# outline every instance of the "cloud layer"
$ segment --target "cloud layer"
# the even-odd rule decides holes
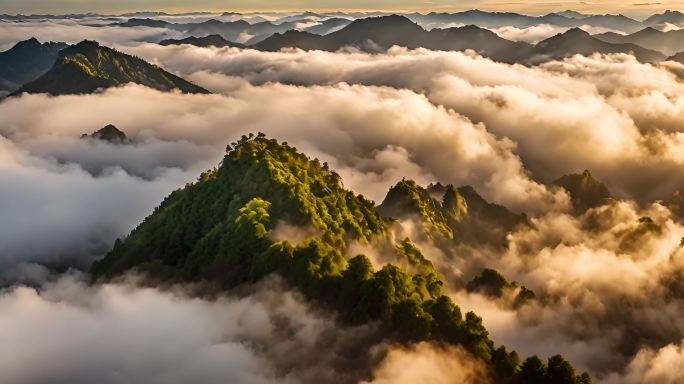
[[[375,342],[373,327],[344,328],[338,325],[328,316],[315,313],[298,294],[288,290],[275,278],[255,287],[249,295],[208,301],[186,297],[178,288],[173,293],[140,287],[124,282],[93,287],[85,285],[78,276],[64,276],[38,290],[25,287],[17,287],[0,293],[0,367],[3,372],[3,382],[14,384],[27,383],[89,383],[95,381],[105,383],[185,383],[192,381],[207,383],[295,383],[332,382],[353,383],[369,377],[371,367],[384,358],[386,347]],[[31,361],[32,369],[26,369],[26,361]]]
[[[534,67],[504,65],[468,53],[393,50],[373,55],[350,51],[336,53],[289,51],[270,53],[228,48],[167,47],[130,41],[151,38],[132,29],[132,36],[89,35],[91,28],[53,23],[42,32],[71,42],[84,37],[97,38],[158,64],[218,92],[210,96],[163,93],[133,85],[84,96],[25,95],[0,102],[0,232],[0,285],[28,282],[41,287],[52,269],[84,268],[142,220],[169,193],[218,163],[227,144],[245,133],[262,131],[330,164],[342,176],[346,186],[379,202],[390,186],[405,176],[424,185],[433,181],[473,186],[487,199],[531,215],[533,226],[509,234],[506,249],[420,246],[449,279],[448,293],[464,308],[481,314],[495,341],[518,349],[522,355],[564,353],[577,367],[589,369],[602,383],[664,383],[681,381],[681,369],[671,368],[680,358],[684,335],[681,248],[684,226],[665,206],[653,202],[684,188],[684,137],[681,64],[642,65],[627,55],[575,57]],[[372,329],[337,329],[331,317],[315,313],[294,294],[268,284],[240,298],[225,298],[210,302],[122,283],[91,288],[71,276],[39,288],[13,287],[0,294],[0,346],[0,366],[12,382],[89,382],[96,373],[108,372],[105,382],[184,382],[201,377],[205,383],[228,377],[234,382],[293,382],[330,381],[328,376],[304,364],[314,357],[325,359],[324,368],[341,367],[350,382],[374,379],[364,376],[375,365],[375,383],[442,379],[441,371],[460,375],[462,382],[487,382],[481,368],[461,351],[420,344],[413,349],[392,348],[373,342]],[[623,201],[574,215],[565,193],[547,184],[564,173],[590,168]],[[539,299],[520,308],[461,289],[483,267],[493,268],[534,290]],[[111,123],[126,132],[134,144],[112,145],[78,138]],[[359,344],[345,345],[344,340],[367,340],[366,365],[353,359]],[[21,369],[22,355],[39,358],[41,370]],[[11,29],[6,42],[43,26],[31,25],[25,30]],[[340,341],[329,355],[319,355],[332,340]],[[87,347],[95,343],[108,345],[97,355]],[[68,341],[72,347],[66,355],[58,348]],[[289,335],[277,333],[282,320]],[[57,352],[63,364],[53,365]],[[25,346],[13,355],[15,345]]]

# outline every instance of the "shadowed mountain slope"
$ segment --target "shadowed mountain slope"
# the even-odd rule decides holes
[[[54,95],[91,93],[97,90],[129,83],[134,83],[165,91],[177,90],[186,93],[208,93],[208,91],[139,58],[128,55],[107,47],[101,46],[96,42],[90,41],[83,42],[60,51],[58,59],[50,70],[39,78],[21,87],[14,95],[24,93],[46,93]]]
[[[67,44],[50,42],[41,44],[37,39],[33,38],[18,43],[10,49],[4,52],[0,52],[0,91],[4,90],[10,92],[16,90],[22,85],[36,79],[48,71],[53,65],[58,57],[59,51],[67,47]]]

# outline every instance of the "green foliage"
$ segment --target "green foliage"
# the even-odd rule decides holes
[[[466,286],[467,290],[472,292],[477,291],[493,297],[501,297],[506,289],[511,289],[515,287],[501,275],[496,271],[492,269],[483,269],[480,274],[471,280]]]
[[[338,274],[344,263],[341,255],[346,246],[346,239],[365,241],[384,230],[386,224],[375,211],[374,203],[343,189],[339,176],[328,170],[317,161],[309,159],[292,148],[261,136],[252,140],[246,137],[231,145],[232,151],[227,154],[219,168],[202,174],[197,182],[172,193],[126,240],[121,247],[116,248],[92,268],[96,276],[117,274],[154,260],[159,260],[182,271],[186,278],[220,278],[229,286],[243,282],[245,277],[257,270],[272,270],[274,266],[267,267],[262,254],[270,248],[272,242],[267,235],[278,219],[295,224],[310,224],[321,231],[320,238],[301,245],[292,251],[293,256],[301,256],[295,267],[300,271],[315,271],[319,274]],[[260,260],[259,266],[253,268],[250,264],[253,259]]]
[[[416,213],[426,226],[427,234],[431,235],[432,231],[437,231],[448,238],[453,239],[453,232],[447,222],[447,217],[439,202],[432,198],[425,189],[419,186],[413,181],[404,179],[390,189],[382,204],[378,208],[380,213],[393,217]]]
[[[546,364],[536,356],[532,356],[527,358],[513,378],[513,382],[517,384],[590,384],[592,381],[587,372],[577,376],[575,369],[561,355],[556,355],[549,358]]]
[[[366,242],[385,231],[387,223],[377,214],[373,203],[344,189],[339,176],[317,161],[308,158],[286,144],[280,144],[259,134],[242,137],[237,143],[231,143],[220,167],[203,173],[196,182],[172,193],[125,239],[118,241],[106,257],[92,266],[94,279],[115,276],[133,268],[149,273],[158,279],[191,281],[206,280],[224,289],[256,281],[276,271],[308,297],[336,310],[342,321],[357,324],[371,321],[378,322],[385,333],[402,342],[429,340],[462,346],[476,356],[491,362],[495,373],[506,380],[515,374],[518,363],[517,355],[502,348],[495,349],[481,318],[469,311],[463,318],[460,308],[442,292],[443,282],[432,264],[409,238],[397,242],[395,250],[398,260],[406,269],[390,264],[376,271],[368,258],[362,254],[345,261],[343,255],[349,241]],[[269,235],[278,221],[315,228],[318,232],[295,246],[288,241],[274,242]]]
[[[503,379],[513,377],[518,369],[519,363],[519,359],[518,354],[514,351],[508,352],[505,346],[501,346],[492,352],[491,360],[494,367],[494,373],[497,378]]]
[[[408,218],[419,218],[423,224],[425,233],[428,237],[440,243],[450,241],[463,242],[480,246],[484,244],[500,246],[505,243],[505,235],[520,225],[528,224],[526,216],[512,213],[502,206],[489,203],[480,196],[470,187],[455,188],[453,185],[431,184],[426,189],[409,180],[403,180],[391,188],[378,210],[383,215],[397,219]]]
[[[442,295],[443,291],[442,287],[443,283],[432,262],[425,258],[420,250],[408,237],[397,244],[396,250],[398,260],[406,260],[411,269],[417,271],[413,278],[414,283],[419,289],[423,298],[434,298]]]
[[[514,306],[519,306],[536,297],[533,291],[530,290],[524,286],[520,286],[517,282],[510,282],[495,270],[491,269],[483,269],[480,274],[475,277],[466,285],[466,289],[470,292],[478,292],[494,298],[499,298],[503,297],[506,291],[518,291],[515,299]]]

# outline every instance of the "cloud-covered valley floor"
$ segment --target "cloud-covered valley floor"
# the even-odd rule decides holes
[[[684,380],[684,292],[680,282],[684,274],[682,211],[666,205],[677,191],[684,191],[684,92],[682,63],[642,64],[627,55],[576,57],[532,67],[496,63],[475,54],[394,48],[382,54],[287,51],[270,53],[230,48],[205,48],[135,43],[126,38],[112,43],[122,51],[142,57],[215,92],[209,96],[165,93],[134,85],[78,96],[25,95],[0,101],[0,282],[5,288],[0,299],[0,366],[13,383],[88,382],[96,372],[111,372],[102,382],[185,382],[202,370],[208,383],[231,377],[233,382],[326,382],[325,371],[307,365],[316,356],[320,367],[349,367],[347,381],[359,381],[373,369],[378,382],[411,382],[412,376],[394,376],[409,360],[417,365],[404,373],[431,373],[433,383],[457,371],[465,382],[486,382],[482,369],[463,352],[422,345],[407,351],[373,340],[372,329],[339,329],[330,315],[319,313],[278,281],[268,281],[242,296],[209,300],[137,286],[127,281],[91,288],[77,271],[55,276],[71,267],[84,269],[145,218],[166,195],[218,164],[228,143],[249,132],[263,132],[331,165],[343,178],[345,186],[380,203],[389,188],[404,177],[425,185],[434,181],[473,186],[484,198],[530,216],[533,226],[509,234],[505,250],[460,247],[427,253],[450,283],[446,289],[458,305],[481,315],[495,342],[517,349],[522,355],[563,353],[578,369],[588,369],[599,383],[676,383]],[[550,183],[564,174],[588,169],[622,201],[574,216],[568,194]],[[532,289],[539,299],[515,310],[502,300],[466,292],[463,285],[482,268],[492,268]],[[112,123],[134,140],[132,145],[116,145],[79,138]],[[355,345],[338,345],[324,359],[313,354],[329,348],[329,340],[360,340],[372,348],[363,356],[370,365],[350,361]],[[43,372],[14,371],[28,357],[44,360]],[[73,346],[64,366],[50,365],[64,341]],[[159,376],[160,365],[179,367],[169,376]],[[104,346],[97,356],[88,351],[94,342]],[[275,348],[264,349],[264,340],[276,340]],[[425,362],[416,357],[435,354]]]

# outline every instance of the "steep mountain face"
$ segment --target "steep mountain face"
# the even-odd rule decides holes
[[[671,55],[684,50],[684,30],[675,30],[664,32],[658,30],[651,27],[648,27],[635,33],[628,35],[622,35],[614,33],[607,33],[594,35],[596,38],[606,42],[617,44],[627,44],[625,43],[635,44],[650,49],[656,50],[667,55]]]
[[[612,197],[606,186],[601,182],[593,177],[593,175],[586,169],[582,174],[569,174],[564,176],[553,182],[554,185],[562,187],[570,194],[573,205],[578,211],[584,211],[590,208],[596,207],[610,201]]]
[[[91,93],[97,90],[129,83],[136,83],[164,91],[178,90],[185,93],[208,93],[208,91],[145,61],[139,58],[127,55],[107,47],[100,46],[97,42],[89,41],[85,41],[60,51],[59,56],[53,67],[46,73],[37,79],[23,86],[13,94],[30,93],[46,93],[54,95]]]
[[[91,268],[95,279],[109,278],[136,269],[160,280],[204,282],[222,290],[256,281],[275,271],[311,299],[337,312],[341,321],[357,324],[373,321],[381,325],[382,336],[399,343],[410,343],[427,340],[462,346],[485,363],[497,383],[590,383],[588,376],[578,374],[561,356],[555,356],[546,363],[533,356],[520,365],[517,354],[503,347],[495,348],[480,318],[472,312],[462,315],[458,306],[442,293],[443,282],[432,264],[423,254],[419,247],[408,238],[397,242],[394,251],[397,263],[407,265],[407,270],[390,263],[376,271],[369,259],[362,254],[346,259],[344,251],[350,241],[367,243],[387,232],[389,223],[379,215],[372,202],[343,188],[340,177],[318,161],[310,159],[285,143],[279,143],[260,134],[243,138],[227,147],[227,154],[218,168],[206,172],[194,183],[174,192],[125,239],[117,241],[110,253]],[[441,210],[458,208],[458,196],[445,194]],[[283,232],[305,234],[296,241],[283,237]],[[543,381],[526,380],[533,375],[542,375]],[[561,376],[548,375],[548,371],[559,372],[559,367],[564,369]],[[424,189],[418,199],[426,199]],[[446,191],[456,192],[447,185]]]
[[[192,45],[200,47],[230,47],[245,48],[245,45],[228,41],[219,35],[214,34],[202,37],[196,37],[192,36],[184,39],[167,39],[160,42],[159,44],[164,46],[175,45],[180,45],[185,44]]]
[[[443,185],[439,183],[429,185],[426,189],[409,180],[403,180],[391,188],[378,210],[383,216],[398,219],[412,219],[419,218],[428,237],[434,238],[437,233],[447,239],[470,244],[501,246],[505,243],[505,236],[519,226],[528,224],[527,216],[514,214],[502,206],[490,203],[483,199],[473,188],[468,186],[456,188],[452,185]]]
[[[64,43],[59,43],[49,42],[41,44],[37,39],[32,38],[18,43],[10,49],[4,52],[0,52],[0,91],[5,91],[12,92],[19,88],[21,85],[36,79],[48,71],[54,64],[58,56],[59,51],[69,46]]]
[[[665,57],[662,53],[644,48],[634,44],[614,44],[603,41],[591,36],[590,34],[578,28],[573,28],[561,34],[556,35],[537,44],[534,49],[535,55],[545,58],[561,59],[575,54],[588,55],[595,53],[609,54],[610,53],[622,53],[633,54],[639,61],[646,62],[655,62],[662,61]]]

